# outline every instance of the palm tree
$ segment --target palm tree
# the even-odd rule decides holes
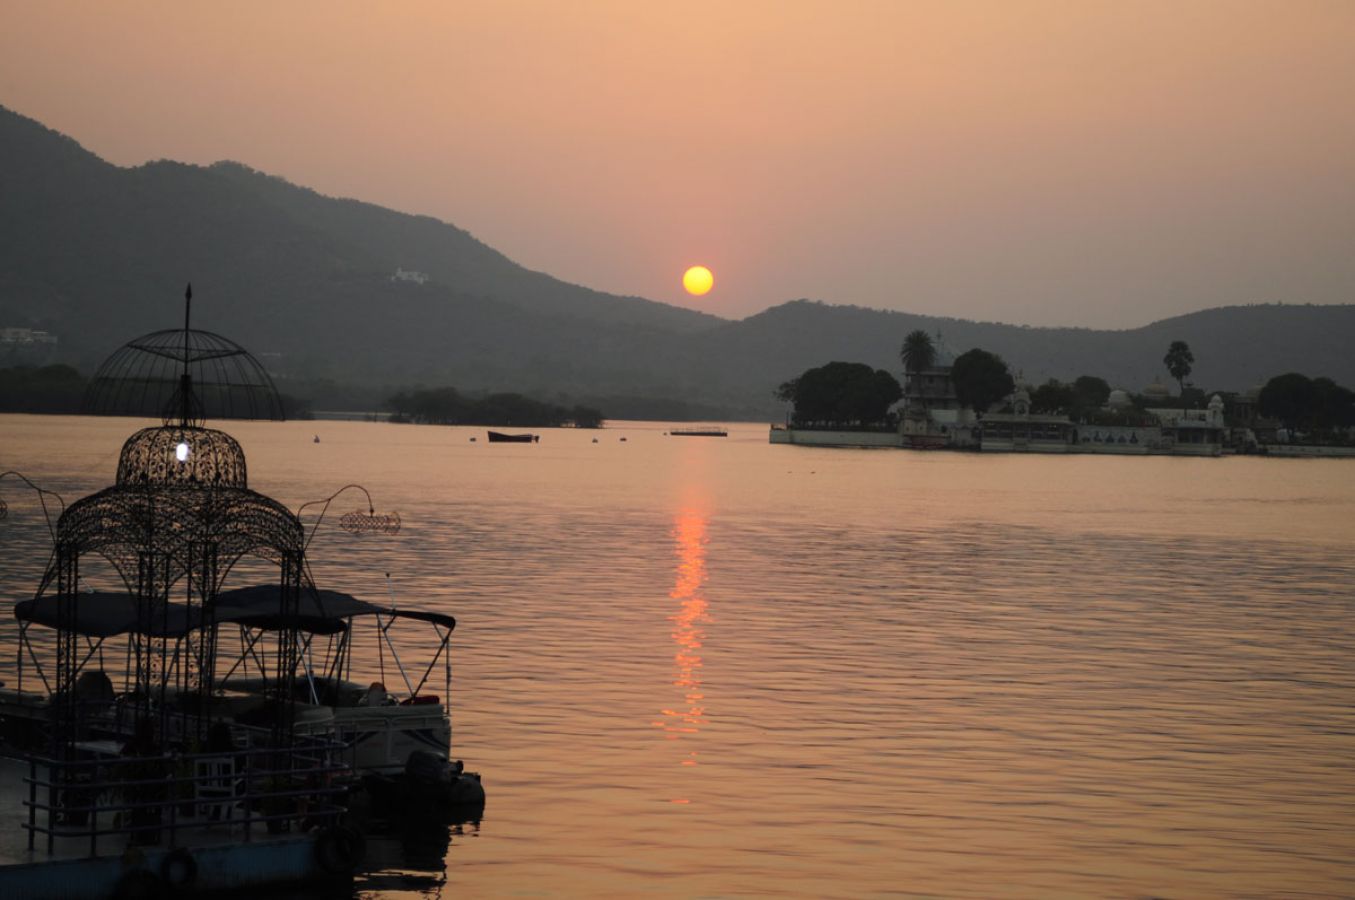
[[[907,335],[901,348],[900,357],[906,372],[915,374],[933,366],[936,358],[936,351],[932,339],[925,331],[919,329],[911,332]]]
[[[1179,394],[1183,396],[1184,390],[1183,380],[1191,373],[1194,358],[1187,343],[1183,341],[1178,340],[1172,342],[1163,361],[1172,377],[1178,381]]]

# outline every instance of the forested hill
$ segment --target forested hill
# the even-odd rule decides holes
[[[355,200],[331,198],[235,162],[220,162],[208,168],[211,173],[231,181],[252,196],[280,211],[292,220],[313,229],[348,247],[360,247],[392,269],[397,267],[426,273],[436,282],[473,296],[496,298],[537,311],[555,315],[569,315],[616,324],[656,327],[681,333],[703,331],[722,321],[706,314],[637,297],[611,295],[558,280],[546,274],[524,268],[461,229],[427,216],[409,215]]]
[[[195,323],[224,332],[274,360],[283,372],[363,380],[456,379],[496,387],[527,373],[547,385],[562,367],[576,371],[566,382],[606,381],[645,363],[652,343],[718,326],[724,319],[639,298],[608,295],[527,270],[452,225],[355,201],[330,198],[230,162],[204,167],[161,161],[133,168],[116,168],[31,119],[0,109],[0,325],[36,327],[55,332],[69,360],[87,367],[132,336],[177,322],[184,282],[195,283]],[[391,280],[398,268],[427,273],[427,284]]]
[[[646,300],[600,293],[526,269],[452,225],[355,201],[330,198],[231,162],[204,167],[161,161],[133,168],[114,167],[37,122],[0,108],[0,325],[45,329],[60,337],[42,361],[72,363],[86,373],[129,338],[179,323],[184,282],[194,283],[194,324],[240,341],[303,398],[308,384],[323,380],[367,388],[371,397],[387,387],[417,384],[518,392],[645,415],[645,410],[701,409],[699,416],[780,416],[771,392],[783,381],[830,360],[857,361],[896,371],[901,338],[914,327],[941,333],[943,344],[958,353],[977,345],[998,353],[1031,381],[1093,373],[1132,390],[1165,375],[1160,361],[1172,339],[1189,341],[1197,359],[1192,381],[1206,389],[1244,389],[1271,375],[1293,370],[1355,384],[1355,307],[1253,306],[1209,310],[1125,331],[1029,328],[794,301],[737,322]],[[397,267],[427,273],[427,283],[392,280]],[[2,344],[0,366],[16,363]]]

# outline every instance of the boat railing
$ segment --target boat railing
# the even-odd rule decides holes
[[[232,840],[250,841],[258,835],[310,830],[336,824],[345,810],[341,803],[351,769],[339,760],[339,747],[333,741],[299,738],[290,749],[268,747],[157,755],[125,755],[113,741],[75,742],[68,750],[84,758],[56,759],[29,754],[26,797],[28,850],[34,850],[41,835],[50,857],[61,840],[63,854],[87,839],[89,856],[97,856],[100,840],[123,836],[128,844],[176,847],[195,833],[211,841],[211,830]]]

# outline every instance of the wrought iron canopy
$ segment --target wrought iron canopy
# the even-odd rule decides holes
[[[188,422],[200,424],[203,419],[284,419],[283,403],[268,373],[255,357],[235,342],[211,332],[185,328],[157,331],[130,341],[107,358],[93,376],[84,399],[84,411],[88,414],[163,417],[166,421],[183,420],[185,374],[191,382]]]
[[[244,488],[181,484],[147,488],[119,485],[105,489],[73,503],[58,521],[57,544],[64,552],[97,553],[110,561],[130,587],[137,584],[138,564],[143,554],[155,554],[166,561],[169,584],[193,568],[193,547],[213,546],[220,561],[220,577],[225,575],[234,561],[251,554],[275,561],[285,558],[300,560],[304,554],[304,533],[299,519],[279,502]]]

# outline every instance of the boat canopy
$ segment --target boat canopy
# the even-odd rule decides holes
[[[103,638],[134,632],[153,637],[178,637],[201,625],[200,610],[195,608],[191,611],[183,604],[167,603],[158,608],[148,627],[138,628],[137,600],[127,592],[94,591],[76,593],[74,632],[84,636]],[[14,604],[14,615],[19,621],[55,628],[59,627],[59,595],[47,595],[22,601]]]
[[[400,609],[377,605],[340,591],[316,589],[303,591],[298,608],[299,615],[307,618],[338,619],[379,614],[428,622],[454,630],[454,616],[440,613]],[[216,618],[218,622],[232,622],[260,616],[275,615],[280,602],[280,587],[275,584],[264,584],[224,591],[216,596]]]
[[[272,630],[290,626],[315,634],[333,634],[347,629],[346,621],[349,617],[381,614],[429,622],[452,630],[456,626],[454,617],[440,613],[392,609],[376,605],[342,592],[329,590],[303,590],[296,616],[279,616],[280,590],[279,585],[267,584],[229,590],[218,594],[215,607],[217,624],[232,623]],[[143,627],[138,623],[137,599],[127,592],[91,591],[76,593],[74,632],[84,636],[103,638],[130,633],[137,633],[153,637],[179,637],[202,626],[201,608],[174,602],[160,603],[148,625]],[[55,629],[59,627],[58,595],[47,595],[16,603],[13,609],[17,620]]]

